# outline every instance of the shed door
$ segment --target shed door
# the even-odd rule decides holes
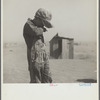
[[[62,56],[62,40],[58,40],[58,58],[60,58],[61,60]]]
[[[66,59],[67,58],[68,60],[69,56],[69,41],[65,39],[63,39],[62,42],[62,59]]]
[[[74,51],[74,49],[73,40],[70,40],[69,47],[69,59],[73,59]]]

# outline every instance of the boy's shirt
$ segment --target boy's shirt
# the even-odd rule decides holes
[[[42,28],[35,26],[36,25],[32,22],[31,18],[30,20],[29,18],[25,24],[23,31],[23,35],[25,39],[25,41],[27,45],[28,48],[31,49],[33,43],[34,43],[39,39],[43,40],[41,41],[44,42],[43,32],[43,28]]]

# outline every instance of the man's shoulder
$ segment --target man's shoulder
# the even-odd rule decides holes
[[[24,24],[24,28],[29,27],[29,24],[27,22]]]
[[[32,19],[28,18],[25,24],[24,23],[24,27],[27,27],[31,25],[34,27],[35,26],[33,22],[32,23]]]
[[[30,34],[31,33],[33,35],[37,35],[35,36],[43,34],[43,30],[44,32],[43,28],[39,27],[36,26],[31,19],[28,19],[24,26],[24,32]]]

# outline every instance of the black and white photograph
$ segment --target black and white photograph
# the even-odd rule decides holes
[[[3,83],[27,83],[31,84],[38,83],[97,83],[97,0],[42,0],[3,0],[3,56]]]
[[[99,8],[98,0],[1,0],[1,59],[1,94],[2,100],[30,100],[34,99],[39,100],[69,100],[98,100],[98,68],[99,70],[98,63],[98,41],[99,37],[98,32],[98,6]]]

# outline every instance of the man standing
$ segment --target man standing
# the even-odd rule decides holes
[[[45,27],[50,28],[52,28],[52,23],[51,25],[50,21],[52,18],[52,17],[51,13],[46,10],[42,8],[41,8],[36,12],[35,17],[32,21],[32,19],[28,19],[24,26],[23,34],[27,47],[27,54],[28,64],[28,68],[30,72],[30,79],[31,79],[30,83],[51,83],[52,81],[51,75],[50,74],[49,65],[49,61],[47,53],[46,53],[44,41],[43,32],[46,32],[47,31]]]

